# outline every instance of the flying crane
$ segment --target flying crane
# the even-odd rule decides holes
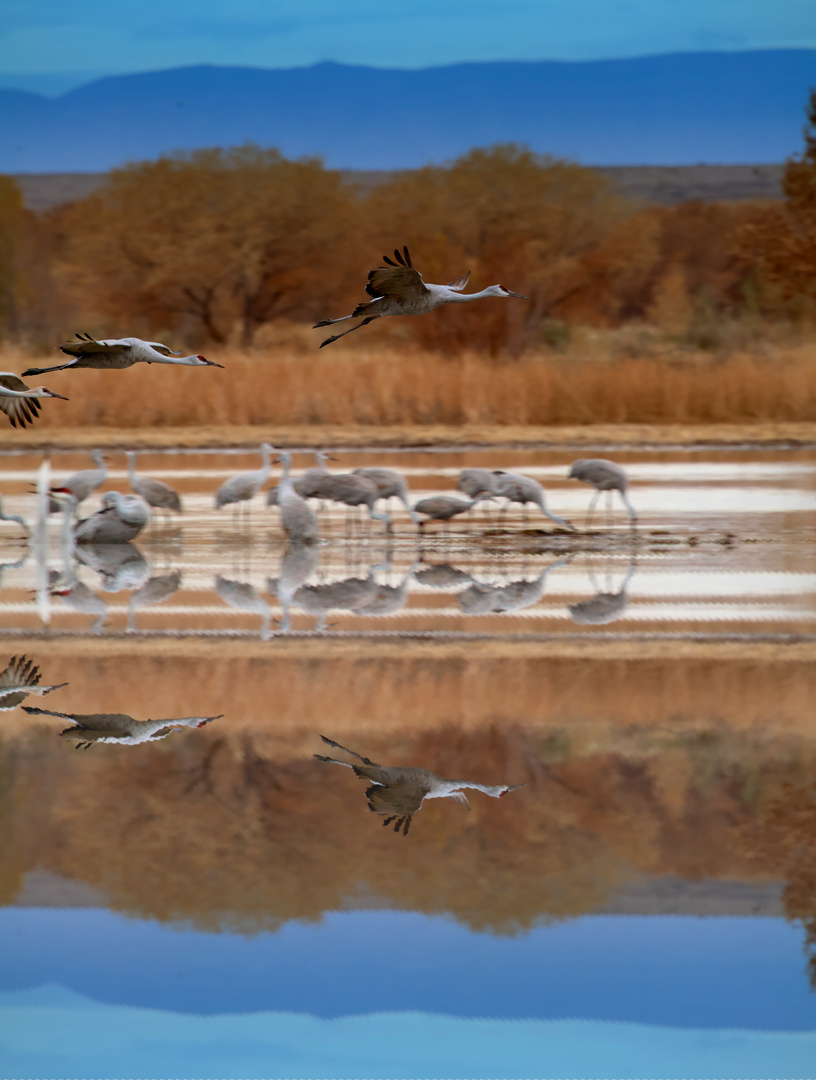
[[[464,303],[487,297],[506,297],[527,298],[500,285],[491,285],[477,293],[467,294],[463,292],[470,280],[470,272],[447,285],[426,284],[412,263],[408,248],[404,247],[402,253],[395,248],[393,260],[385,255],[382,260],[388,265],[370,270],[366,290],[371,300],[357,305],[351,315],[335,319],[326,319],[313,325],[317,328],[360,317],[362,322],[346,331],[328,338],[321,343],[321,348],[381,317],[403,315],[422,315],[448,303]]]

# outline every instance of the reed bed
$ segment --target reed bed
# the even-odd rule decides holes
[[[37,430],[75,427],[137,428],[248,425],[339,425],[357,427],[400,425],[500,425],[688,424],[816,421],[816,344],[781,346],[765,353],[734,352],[724,357],[692,353],[652,356],[614,355],[613,350],[572,350],[562,355],[544,352],[499,359],[472,352],[451,357],[406,346],[392,348],[375,343],[373,347],[337,346],[318,352],[291,346],[246,353],[235,350],[208,351],[208,355],[224,365],[225,371],[140,366],[123,372],[92,371],[59,372],[31,380],[71,397],[70,402],[45,403]],[[14,371],[40,361],[8,349],[0,358],[3,368]]]

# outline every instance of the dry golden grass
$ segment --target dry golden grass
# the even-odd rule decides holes
[[[41,432],[90,427],[109,429],[225,428],[230,426],[292,428],[300,427],[372,429],[376,427],[457,426],[561,427],[612,424],[703,424],[810,423],[816,421],[816,345],[781,346],[766,355],[744,352],[719,358],[706,354],[676,353],[657,356],[615,356],[609,342],[595,351],[586,344],[565,354],[537,353],[499,360],[472,352],[450,357],[405,346],[388,347],[379,341],[312,351],[295,340],[277,347],[249,353],[227,350],[208,354],[225,365],[225,371],[139,367],[123,372],[86,371],[60,372],[31,380],[71,397],[70,402],[46,403],[35,430]],[[0,366],[17,371],[34,361],[9,349],[0,358]]]

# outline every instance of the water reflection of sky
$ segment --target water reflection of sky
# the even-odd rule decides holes
[[[101,1002],[203,1014],[285,1010],[325,1017],[414,1010],[466,1017],[605,1020],[679,1027],[740,1028],[795,1031],[816,1029],[816,1000],[803,979],[800,931],[780,918],[597,915],[539,928],[515,937],[476,933],[449,919],[395,911],[355,911],[326,914],[318,924],[287,923],[276,932],[247,937],[228,932],[209,933],[128,918],[106,910],[0,909],[0,933],[6,943],[0,989],[8,991],[55,983]]]
[[[261,1076],[350,1075],[520,1075],[642,1075],[737,1075],[744,1076],[807,1075],[816,1043],[816,1005],[802,983],[799,934],[780,919],[597,916],[541,928],[514,939],[473,933],[448,920],[401,912],[366,911],[329,914],[317,925],[287,924],[276,933],[250,937],[172,929],[102,911],[8,909],[0,913],[0,932],[7,943],[0,983],[0,1021],[5,1018],[5,1061],[59,1063],[103,1075],[106,1056],[120,1055],[116,1076],[150,1075],[150,1048],[165,1055],[161,1075],[247,1075],[247,1065],[266,1057]],[[206,1055],[209,1069],[198,1073],[192,1064]],[[232,1056],[228,1071],[218,1071],[219,1058]]]

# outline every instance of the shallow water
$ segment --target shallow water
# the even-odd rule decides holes
[[[816,1053],[816,878],[816,729],[812,709],[815,600],[816,453],[699,451],[607,453],[628,468],[639,521],[634,533],[620,507],[574,535],[530,514],[475,511],[422,537],[395,505],[393,536],[333,511],[321,515],[324,542],[310,552],[287,552],[276,512],[257,499],[250,518],[212,509],[212,492],[228,475],[259,466],[257,453],[143,453],[138,471],[179,487],[186,507],[181,521],[155,522],[131,549],[73,554],[62,545],[59,514],[29,550],[14,524],[0,525],[0,627],[7,655],[30,656],[50,693],[0,701],[0,797],[5,821],[0,856],[0,1042],[10,1075],[415,1076],[808,1076]],[[334,469],[377,463],[404,471],[414,496],[453,490],[460,467],[476,465],[525,471],[545,484],[549,509],[582,525],[591,490],[563,479],[574,452],[549,450],[371,452],[340,453]],[[36,455],[3,455],[0,464],[4,510],[32,517]],[[89,466],[85,454],[52,454],[53,475]],[[112,454],[108,487],[127,491],[122,459]],[[470,807],[445,797],[454,776]]]
[[[483,504],[449,523],[431,523],[421,537],[400,504],[392,500],[394,529],[333,508],[321,512],[322,543],[316,548],[287,553],[277,511],[258,496],[253,507],[213,509],[213,492],[227,477],[258,465],[257,455],[242,453],[144,453],[139,472],[175,485],[183,495],[184,515],[176,520],[157,519],[132,547],[121,550],[80,549],[72,561],[61,542],[59,515],[51,515],[47,553],[40,546],[27,556],[16,525],[4,525],[0,556],[5,564],[0,612],[4,629],[19,633],[212,634],[268,637],[280,632],[451,635],[681,634],[812,634],[816,607],[816,456],[813,452],[617,454],[630,473],[639,522],[634,532],[621,505],[597,511],[589,529],[581,529],[592,490],[566,478],[569,453],[494,450],[468,452],[336,452],[338,470],[366,463],[398,467],[409,481],[413,501],[437,491],[454,492],[459,468],[470,465],[523,470],[545,485],[549,510],[580,525],[576,534],[554,526],[534,506],[526,516],[517,505],[502,517],[499,505]],[[32,516],[34,497],[28,493],[41,460],[31,454],[0,457],[0,484],[6,511]],[[52,456],[54,477],[88,464],[82,454]],[[121,462],[113,455],[104,489],[128,490]],[[83,504],[83,515],[98,509],[98,494]],[[300,466],[311,465],[311,455],[299,455]]]

